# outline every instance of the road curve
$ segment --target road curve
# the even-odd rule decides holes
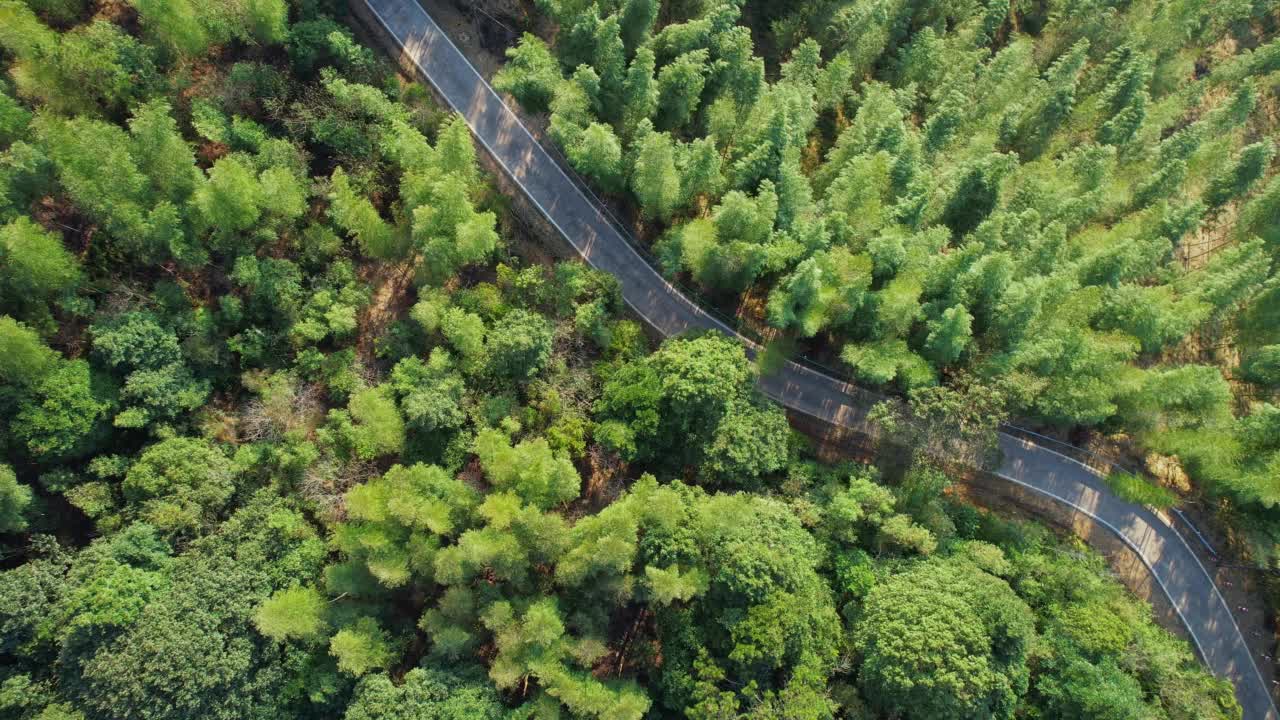
[[[602,209],[568,177],[416,0],[351,0],[358,11],[398,48],[406,65],[412,65],[465,120],[477,138],[538,208],[590,265],[618,277],[626,304],[664,336],[711,328],[736,337],[754,351],[754,345],[692,302],[657,273],[608,220]],[[1108,491],[1098,474],[1079,462],[1038,445],[1002,433],[1000,443],[1005,458],[996,475],[1076,510],[1111,530],[1141,558],[1178,613],[1205,664],[1215,673],[1232,681],[1246,720],[1280,720],[1264,681],[1221,593],[1180,534],[1154,512],[1122,501]],[[781,371],[760,380],[760,390],[786,407],[835,425],[857,430],[865,428],[871,395],[848,383],[790,362]]]

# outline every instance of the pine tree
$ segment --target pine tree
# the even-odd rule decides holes
[[[543,112],[548,109],[556,87],[562,80],[559,62],[541,39],[529,33],[524,33],[518,44],[506,50],[508,61],[493,79],[493,86],[501,92],[510,93],[523,106],[534,112]]]
[[[1110,52],[1099,70],[1112,79],[1101,92],[1101,100],[1112,115],[1099,127],[1097,138],[1101,143],[1119,146],[1127,144],[1135,135],[1146,118],[1146,107],[1149,97],[1147,86],[1152,74],[1152,65],[1149,56],[1128,46]]]
[[[643,121],[651,119],[656,111],[658,99],[657,90],[654,78],[655,61],[652,49],[646,45],[637,51],[628,69],[624,84],[622,103],[622,126],[626,137],[636,137],[638,129]]]
[[[178,56],[191,57],[203,55],[213,40],[200,18],[198,10],[190,0],[129,0],[137,11],[145,32],[166,46]]]
[[[25,530],[29,524],[24,514],[33,501],[34,494],[31,488],[19,482],[11,467],[6,464],[0,464],[0,533],[16,533]]]
[[[335,169],[331,181],[329,216],[335,224],[356,238],[366,254],[379,259],[393,259],[401,253],[401,243],[393,228],[380,217],[377,211],[368,200],[353,189],[345,171],[340,167]]]
[[[593,66],[599,75],[600,89],[596,104],[600,110],[599,117],[609,122],[616,122],[621,116],[622,102],[624,94],[624,85],[627,75],[627,55],[623,41],[620,36],[620,27],[616,17],[611,16],[603,21],[597,29]]]
[[[707,71],[708,53],[704,48],[683,54],[660,70],[657,79],[657,127],[664,130],[677,130],[685,126],[692,118],[699,106]]]
[[[1242,208],[1240,220],[1237,228],[1239,237],[1244,238],[1255,236],[1260,237],[1273,252],[1280,248],[1280,175],[1271,179],[1264,189],[1255,196]]]
[[[671,136],[664,132],[656,132],[642,127],[635,154],[634,167],[631,177],[631,187],[639,202],[643,213],[647,218],[665,221],[670,219],[682,197],[679,174],[675,162],[675,152]]]
[[[609,126],[599,123],[593,123],[585,129],[576,145],[567,147],[569,160],[577,170],[595,181],[598,187],[608,192],[616,192],[624,188],[622,145]]]
[[[170,106],[164,100],[155,100],[136,108],[129,122],[131,156],[135,158],[139,169],[146,177],[149,188],[148,193],[155,202],[166,200],[177,205],[183,205],[191,195],[199,178],[194,153],[183,137],[172,115]]]
[[[219,159],[209,171],[208,179],[197,188],[193,200],[203,223],[217,234],[226,237],[249,230],[255,226],[261,214],[259,202],[261,187],[252,167],[234,155]]]
[[[689,204],[695,197],[704,196],[717,197],[723,188],[725,180],[721,171],[722,158],[712,138],[701,138],[679,148],[679,167],[681,178],[680,183],[684,199],[682,204]]]
[[[26,217],[20,217],[13,222],[0,227],[0,301],[21,305],[51,297],[58,293],[73,290],[80,280],[81,272],[78,260],[64,248],[61,237],[45,231]]]
[[[1275,145],[1267,139],[1242,148],[1231,164],[1216,176],[1210,183],[1205,193],[1205,201],[1210,209],[1216,209],[1230,201],[1246,194],[1263,176],[1275,152]]]
[[[633,55],[651,37],[652,31],[660,9],[660,0],[623,0],[620,20],[619,21],[622,40],[628,54]]]
[[[318,636],[324,631],[325,599],[315,588],[297,585],[275,593],[259,607],[254,617],[254,624],[261,633],[277,641],[283,641],[293,638],[307,640]]]
[[[963,353],[972,341],[972,316],[964,306],[956,305],[945,310],[938,320],[929,323],[929,331],[925,345],[925,351],[929,358],[938,366],[945,366],[954,363]]]

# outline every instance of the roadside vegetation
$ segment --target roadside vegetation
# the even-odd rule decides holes
[[[667,274],[699,290],[748,329],[838,368],[864,385],[907,396],[939,385],[1001,395],[996,414],[1082,441],[1090,437],[1154,463],[1175,487],[1190,482],[1256,566],[1274,571],[1280,546],[1280,286],[1274,263],[1280,246],[1280,182],[1274,171],[1280,41],[1275,3],[1257,1],[915,2],[908,0],[765,2],[625,0],[591,3],[539,0],[555,36],[523,35],[494,83],[532,112],[549,115],[549,133],[578,172],[621,202]]]

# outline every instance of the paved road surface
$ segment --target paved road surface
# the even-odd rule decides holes
[[[623,238],[593,201],[571,181],[415,0],[352,0],[366,5],[373,19],[401,49],[405,57],[465,119],[478,139],[589,264],[619,278],[626,303],[666,337],[691,330],[715,329],[739,338],[753,350],[752,344],[701,309],[664,280]],[[1206,664],[1218,675],[1232,679],[1247,720],[1279,720],[1265,684],[1221,594],[1182,537],[1153,512],[1121,501],[1109,492],[1095,473],[1075,460],[1007,435],[1000,437],[1005,457],[999,476],[1068,505],[1108,527],[1141,556],[1176,608]],[[762,391],[786,407],[853,430],[864,426],[868,397],[845,382],[790,363],[779,372],[760,381]]]

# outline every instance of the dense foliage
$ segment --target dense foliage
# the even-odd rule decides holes
[[[617,282],[576,262],[547,263],[515,252],[529,239],[479,166],[467,129],[365,48],[326,0],[0,0],[0,352],[0,718],[18,720],[612,718],[1240,718],[1229,684],[1212,678],[1084,548],[1065,545],[1037,525],[1008,522],[954,499],[936,468],[824,463],[753,388],[759,369],[732,340],[715,334],[672,338],[656,349],[623,310]],[[677,183],[673,130],[701,118],[709,37],[717,37],[716,63],[736,44],[744,66],[717,76],[742,104],[765,87],[747,36],[723,10],[650,40],[658,4],[632,0],[596,28],[564,36],[585,57],[637,58],[577,72],[573,92],[561,89],[559,61],[532,41],[514,52],[531,74],[510,87],[560,113],[552,131],[567,132],[563,114],[607,97],[640,149],[633,173],[608,174],[624,155],[612,124],[582,122],[579,156],[604,183],[644,176],[645,212],[665,219],[684,209],[690,181],[705,203],[720,195],[722,147],[713,139],[680,140]],[[734,254],[772,243],[778,216],[809,223],[802,184],[727,193],[713,215],[681,226],[684,246],[718,254],[717,233],[743,238]],[[932,360],[961,358],[973,320],[959,309],[932,320],[926,344]],[[783,81],[836,89],[816,63]],[[937,394],[916,403],[948,417],[959,396]],[[717,270],[707,276],[745,283],[750,273]],[[957,205],[954,223],[982,224]],[[751,163],[768,173],[774,160],[764,152]],[[1237,176],[1260,162],[1243,153]],[[855,160],[872,170],[890,157]]]
[[[1203,491],[1229,504],[1257,562],[1270,566],[1280,545],[1280,437],[1273,422],[1280,383],[1280,292],[1276,272],[1280,187],[1274,168],[1280,17],[1273,2],[1166,0],[1056,2],[870,0],[805,2],[612,0],[592,3],[539,0],[538,7],[558,28],[553,43],[525,34],[494,83],[532,111],[550,111],[550,134],[580,173],[630,206],[666,272],[699,288],[754,329],[837,364],[863,385],[912,394],[963,377],[1006,389],[1005,411],[1056,430],[1095,429],[1176,459]]]

